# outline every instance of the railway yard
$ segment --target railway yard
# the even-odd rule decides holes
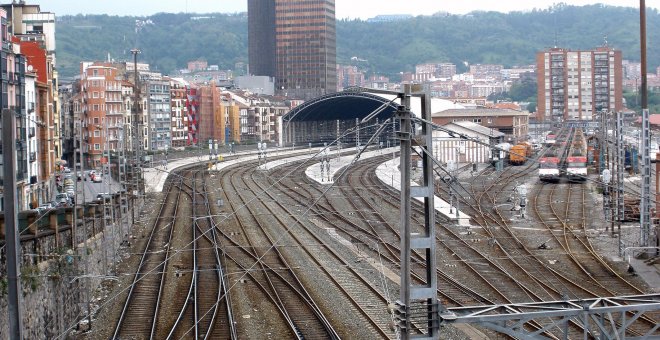
[[[377,168],[394,157],[391,151],[360,159],[347,170],[336,171],[332,185],[307,177],[306,168],[320,166],[306,157],[259,170],[260,159],[249,159],[216,171],[203,162],[171,170],[161,193],[151,193],[141,223],[134,227],[131,245],[117,271],[120,280],[97,292],[99,300],[93,329],[79,338],[158,339],[291,339],[375,339],[398,338],[389,306],[398,299],[400,263],[399,207],[400,192],[375,172]],[[538,160],[547,150],[541,150],[520,166],[508,166],[497,173],[493,167],[459,167],[451,194],[446,183],[436,181],[436,196],[448,202],[451,195],[459,198],[461,212],[469,221],[438,212],[436,228],[438,297],[446,307],[469,306],[647,294],[659,289],[628,270],[627,263],[618,259],[617,240],[605,231],[601,199],[596,174],[584,181],[540,181]],[[441,338],[464,339],[503,337],[491,330],[464,325],[441,327]],[[627,336],[643,335],[657,325],[660,312],[647,312],[629,327]],[[414,254],[412,261],[413,283],[423,277],[422,254]],[[414,202],[412,213],[413,228],[423,228],[423,207]],[[582,337],[582,325],[571,323],[568,330],[569,338]],[[547,325],[541,319],[524,325],[529,329],[540,329]],[[542,333],[555,338],[560,329],[550,328]],[[525,200],[520,200],[520,185],[526,186]],[[282,154],[268,160],[290,157]],[[623,229],[634,236],[633,228]]]

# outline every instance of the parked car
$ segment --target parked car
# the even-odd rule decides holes
[[[70,204],[70,200],[69,196],[65,193],[58,193],[55,198],[55,201],[58,207],[61,206],[66,206]]]
[[[105,203],[109,203],[111,200],[112,199],[112,195],[108,193],[98,193],[96,197],[96,201],[100,203],[107,202]]]
[[[103,181],[102,175],[98,174],[97,174],[92,177],[92,181],[96,183],[99,183]]]
[[[49,210],[53,209],[53,207],[52,203],[48,202],[41,205],[34,210],[38,211],[36,212],[40,214],[47,212]]]

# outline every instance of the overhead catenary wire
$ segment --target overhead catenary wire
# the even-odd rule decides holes
[[[290,171],[288,175],[278,179],[265,189],[260,192],[255,193],[255,197],[249,200],[232,212],[225,215],[222,221],[226,220],[235,215],[237,211],[245,207],[255,200],[260,198],[260,195],[275,187],[278,184],[285,178],[301,168],[311,160],[316,159],[325,150],[343,138],[352,133],[359,128],[360,129],[371,128],[367,126],[363,127],[356,127],[345,130],[343,134],[339,136],[331,143],[327,146],[323,148],[313,155],[307,158],[296,167]],[[98,307],[98,309],[108,304],[132,286],[131,284],[115,294]],[[209,229],[201,234],[183,247],[187,247],[189,246],[198,239],[205,236],[205,234],[212,229]],[[312,204],[308,208],[301,216],[305,216],[325,193],[324,193]],[[77,320],[76,323],[67,328],[63,333],[57,336],[57,338],[61,338],[77,324]],[[170,260],[174,256],[178,255],[181,250],[175,250],[174,254],[165,259],[163,263]],[[278,243],[286,233],[285,233],[276,240],[271,248],[278,245]],[[251,268],[257,265],[261,258],[252,264]],[[346,172],[350,166],[345,168],[342,174]],[[235,284],[228,288],[229,292],[234,286]],[[294,225],[286,227],[287,231]],[[150,274],[148,272],[140,274]]]
[[[314,159],[316,156],[320,154],[320,152],[311,157],[300,165],[300,166],[293,170],[292,172],[296,170],[301,166],[308,162],[310,159]],[[313,205],[308,206],[308,208],[306,212],[302,215],[300,216],[305,216],[305,214],[308,214],[310,210],[317,202],[316,200]],[[347,169],[346,169],[339,177],[343,176],[346,172]],[[264,192],[272,188],[272,186],[262,191]],[[346,131],[345,135],[344,136],[349,133],[351,133],[351,131]],[[321,197],[327,194],[327,191],[320,196]],[[291,172],[290,174],[284,177],[286,177],[290,176]],[[255,199],[259,196],[257,195],[256,194]],[[169,171],[165,171],[165,172],[172,173]],[[158,170],[160,171],[164,171],[164,170]],[[176,173],[173,174],[177,175]]]

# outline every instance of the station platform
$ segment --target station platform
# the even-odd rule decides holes
[[[332,180],[336,174],[343,170],[344,167],[349,166],[356,156],[354,155],[337,157],[330,159],[330,172],[329,176],[321,171],[321,164],[317,161],[307,167],[306,174],[309,178],[323,185],[333,184]],[[400,158],[395,156],[394,159],[381,164],[376,170],[377,175],[381,181],[399,191],[401,187],[399,166]],[[449,203],[436,196],[434,198],[435,208],[438,212],[447,218],[456,222],[458,226],[465,227],[470,227],[470,216],[459,210],[457,217],[456,209],[450,207]],[[392,154],[400,149],[396,147],[365,152],[361,155],[361,159],[375,157],[386,154]],[[343,149],[355,152],[355,148]],[[413,180],[410,185],[418,185]],[[421,201],[421,198],[415,198]]]
[[[143,172],[145,184],[145,190],[147,193],[158,192],[162,192],[165,182],[172,170],[197,163],[208,163],[213,162],[204,156],[192,156],[194,157],[181,158],[170,162],[165,165],[161,165],[150,168],[144,168]],[[237,158],[229,160],[217,162],[216,166],[214,166],[214,170],[219,170],[225,167],[246,161],[258,159],[258,151],[241,152],[232,154],[227,153],[219,154],[224,158],[232,156]]]
[[[381,164],[376,170],[376,174],[382,181],[400,192],[401,186],[399,166],[400,161],[399,157]],[[458,210],[453,207],[450,207],[450,204],[437,196],[434,196],[434,202],[435,210],[447,218],[455,222],[460,227],[470,227],[470,221],[471,217],[467,214],[459,209]],[[419,184],[411,180],[411,185],[417,186]],[[423,199],[418,197],[417,200],[423,203]]]
[[[321,184],[333,184],[335,175],[341,171],[352,162],[357,154],[357,148],[349,148],[341,149],[341,153],[336,150],[330,151],[328,155],[330,163],[330,170],[327,174],[322,170],[320,161],[316,160],[311,165],[307,167],[306,172],[307,177]],[[359,158],[364,159],[374,157],[389,153],[390,153],[394,150],[398,150],[398,148],[390,148],[388,149],[383,149],[364,152]],[[345,156],[341,154],[345,152]]]
[[[145,182],[145,190],[147,193],[154,192],[162,192],[166,179],[172,170],[197,163],[201,164],[213,162],[206,156],[196,156],[176,159],[164,165],[147,168],[143,170]],[[274,148],[267,150],[267,157],[276,157],[289,154],[291,157],[276,160],[263,164],[258,167],[259,170],[266,170],[293,161],[311,157],[321,149],[317,147],[309,149]],[[232,153],[222,153],[218,155],[225,159],[232,157],[231,159],[216,162],[210,170],[221,170],[225,168],[242,162],[258,160],[260,153],[256,150]]]
[[[312,157],[318,158],[317,153],[324,148],[322,147],[318,147],[314,148],[285,149],[280,152],[276,152],[272,155],[276,156],[279,154],[288,154],[292,156],[288,157],[282,158],[276,160],[270,161],[257,167],[257,170],[264,171],[272,169],[276,167],[282,166],[292,162],[303,161],[308,160],[311,162],[316,162],[316,160],[311,160]]]
[[[333,184],[332,180],[335,175],[353,162],[355,156],[356,148],[347,148],[340,151],[336,150],[329,151],[330,167],[330,172],[324,175],[317,154],[323,148],[301,149],[296,150],[290,149],[274,149],[269,150],[268,155],[272,157],[280,155],[290,154],[290,157],[274,160],[258,166],[257,170],[267,170],[296,161],[306,160],[316,155],[316,159],[306,168],[306,175],[311,179],[321,184]],[[157,192],[162,192],[166,180],[171,171],[181,167],[197,163],[208,163],[212,161],[198,156],[178,159],[167,164],[143,169],[146,193]],[[386,184],[400,191],[399,157],[395,158],[380,165],[376,171],[377,176]],[[456,221],[459,226],[469,227],[470,216],[459,210],[457,217],[455,208],[450,209],[449,203],[436,196],[434,200],[436,210],[449,219]],[[230,156],[236,156],[232,159],[218,162],[210,169],[217,171],[241,162],[258,160],[258,151],[254,151],[242,152],[232,154],[219,154],[225,159]],[[378,150],[363,152],[361,159],[369,158],[392,153],[398,151],[398,148],[386,148]],[[353,154],[340,156],[344,152]],[[414,181],[411,185],[417,185]]]

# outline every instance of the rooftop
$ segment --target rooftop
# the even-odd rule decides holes
[[[449,127],[452,125],[457,125],[462,127],[466,129],[486,136],[495,137],[501,137],[505,136],[505,134],[495,129],[489,128],[473,122],[465,121],[457,121],[459,122],[454,122],[446,124],[445,127]]]
[[[516,116],[529,116],[528,112],[506,109],[498,109],[480,108],[475,109],[451,109],[432,113],[432,117],[481,117]]]

